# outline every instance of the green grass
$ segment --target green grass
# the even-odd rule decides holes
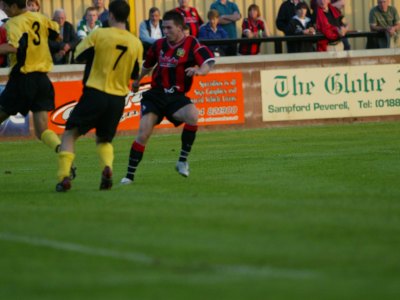
[[[130,186],[115,185],[112,191],[98,191],[100,173],[93,139],[85,138],[78,141],[76,162],[79,172],[71,191],[61,195],[55,192],[56,156],[35,140],[0,143],[0,299],[10,300],[19,299],[200,299],[397,299],[400,295],[400,159],[400,123],[381,123],[209,132],[200,131],[190,159],[191,175],[187,179],[179,176],[173,169],[180,149],[180,135],[154,135],[147,148],[134,184]],[[114,176],[116,184],[124,174],[132,137],[119,137],[114,140],[115,154]]]

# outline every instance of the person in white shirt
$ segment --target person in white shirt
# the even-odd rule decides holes
[[[77,27],[77,34],[80,39],[82,39],[86,37],[89,33],[98,28],[102,27],[102,23],[98,19],[98,12],[96,8],[94,7],[88,7],[85,12],[84,19],[80,21],[80,22]]]
[[[0,1],[0,26],[1,26],[5,23],[2,21],[8,19],[8,17],[6,13],[4,12],[2,8],[3,8],[2,5],[3,7],[3,3],[4,2]]]
[[[139,30],[139,38],[143,44],[144,50],[143,54],[146,55],[147,51],[155,41],[165,36],[164,35],[162,29],[162,23],[160,10],[156,7],[152,7],[149,11],[149,19],[145,20],[140,23]]]

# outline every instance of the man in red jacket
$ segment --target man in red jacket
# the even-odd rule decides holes
[[[344,46],[341,38],[347,34],[347,26],[343,22],[343,17],[340,11],[336,8],[331,5],[329,0],[318,0],[318,6],[316,12],[316,24],[317,30],[323,34],[326,38],[326,39],[318,41],[317,46],[317,51],[321,52],[328,51],[344,51]]]

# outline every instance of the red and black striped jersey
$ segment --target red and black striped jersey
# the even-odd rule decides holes
[[[184,18],[185,24],[189,27],[190,31],[190,34],[196,37],[198,37],[199,29],[200,26],[204,23],[197,10],[193,7],[189,7],[189,9],[185,10],[177,6],[176,11],[179,12]]]
[[[172,93],[176,92],[185,93],[189,91],[193,82],[193,78],[186,75],[185,70],[190,67],[196,66],[200,66],[211,61],[215,60],[212,52],[205,46],[199,43],[197,39],[192,36],[188,36],[176,45],[171,45],[165,37],[156,41],[148,51],[143,66],[145,69],[150,69],[156,66],[153,71],[151,84],[152,88],[156,88],[164,90],[165,93]]]
[[[263,34],[265,31],[265,26],[263,21],[258,19],[256,20],[251,20],[247,18],[246,17],[243,21],[242,26],[242,33],[243,31],[242,37],[246,37],[243,33],[248,30],[255,34],[257,38],[258,37],[262,37],[263,36],[259,34],[260,30]],[[239,47],[239,53],[243,55],[247,55],[258,54],[260,50],[260,43],[242,43]]]

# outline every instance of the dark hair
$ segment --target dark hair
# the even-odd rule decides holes
[[[10,5],[16,4],[19,9],[23,9],[26,8],[26,0],[1,0],[4,2],[9,6],[12,6]]]
[[[122,0],[118,0],[111,2],[109,5],[109,12],[112,13],[116,21],[120,23],[124,23],[128,19],[130,12],[130,7],[128,3],[126,1]]]
[[[296,10],[306,9],[307,10],[309,9],[307,4],[304,2],[299,2],[296,6]]]
[[[153,7],[151,8],[150,8],[149,12],[149,16],[153,14],[155,12],[160,12],[160,9],[157,7]]]
[[[185,24],[183,16],[178,12],[174,10],[170,10],[165,13],[163,17],[163,21],[167,21],[172,20],[176,26],[181,26],[183,29],[183,27]]]

